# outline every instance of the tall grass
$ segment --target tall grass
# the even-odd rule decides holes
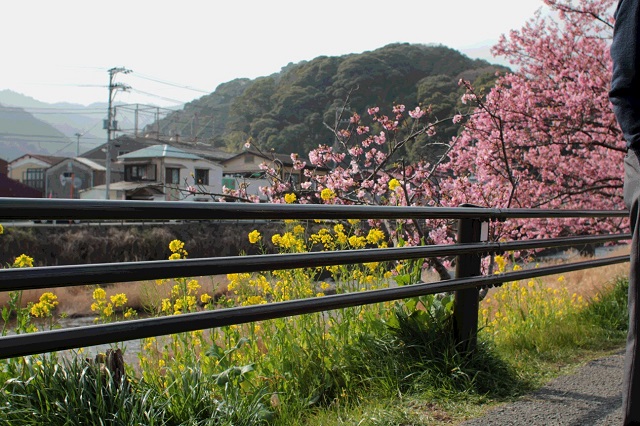
[[[125,381],[116,380],[108,366],[84,359],[81,354],[67,358],[53,354],[1,361],[0,424],[151,424],[176,425],[435,424],[468,415],[472,404],[508,399],[528,391],[539,382],[540,373],[585,354],[621,344],[626,324],[625,280],[619,280],[591,298],[569,291],[559,279],[551,287],[538,280],[505,284],[481,303],[482,327],[476,352],[468,353],[458,346],[452,335],[452,297],[443,294],[242,325],[143,340],[138,365],[128,365]],[[150,315],[174,315],[201,310],[268,303],[299,298],[322,297],[329,292],[341,293],[383,288],[394,280],[399,285],[409,285],[420,278],[421,265],[412,261],[395,264],[383,263],[230,275],[226,294],[204,287],[198,280],[183,278],[153,283],[144,296]],[[325,227],[310,235],[300,222],[289,222],[286,232],[271,240],[283,252],[344,249],[386,245],[383,233],[368,233],[357,221]],[[95,288],[90,308],[101,322],[120,320],[131,313],[130,299],[124,294]],[[17,314],[20,333],[34,330],[29,315],[41,314],[51,328],[58,301],[50,296],[22,307],[20,294],[9,297],[9,309]],[[174,239],[170,245],[172,260],[187,257],[185,244]],[[256,231],[249,235],[250,242],[259,246],[262,236]],[[333,281],[318,279],[329,273]]]

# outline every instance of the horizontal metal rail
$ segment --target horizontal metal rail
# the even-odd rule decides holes
[[[465,207],[408,207],[353,205],[292,205],[274,204],[173,202],[161,203],[144,201],[93,200],[32,199],[23,198],[0,198],[0,220],[57,220],[61,219],[98,220],[108,219],[121,220],[167,220],[171,219],[192,220],[233,219],[267,219],[271,220],[294,219],[452,219],[476,218],[483,220],[501,220],[523,218],[555,219],[562,218],[579,218],[626,217],[629,213],[624,210],[606,210],[600,211],[586,210],[532,209],[508,209]]]
[[[100,284],[210,275],[218,275],[231,273],[269,271],[285,269],[308,268],[369,262],[376,262],[409,259],[456,256],[462,254],[488,254],[592,244],[629,240],[631,234],[616,234],[507,242],[501,243],[473,243],[449,245],[417,246],[380,249],[370,249],[283,254],[243,256],[173,260],[150,261],[25,268],[0,269],[0,291],[36,289],[93,284]]]
[[[458,219],[458,244],[337,251],[119,263],[0,269],[0,291],[21,290],[222,274],[241,272],[252,272],[422,258],[458,256],[457,279],[439,282],[267,304],[120,322],[108,324],[2,337],[0,341],[0,359],[210,328],[383,302],[442,292],[456,291],[454,319],[457,341],[471,343],[467,348],[472,349],[477,329],[477,292],[479,287],[625,262],[629,256],[621,256],[482,277],[479,256],[514,251],[601,244],[631,239],[631,234],[599,235],[505,242],[481,242],[481,222],[512,219],[615,218],[626,221],[627,211],[508,209],[481,208],[470,206],[452,208],[438,207],[415,207],[214,203],[83,200],[0,198],[0,221],[7,220],[199,220],[370,219]]]
[[[300,315],[362,305],[366,305],[438,293],[455,291],[550,275],[559,274],[577,270],[623,263],[629,260],[628,256],[615,257],[533,269],[481,277],[474,277],[360,292],[242,307],[231,308],[155,318],[135,320],[99,325],[7,336],[0,338],[0,358],[8,358],[131,340],[191,331]]]

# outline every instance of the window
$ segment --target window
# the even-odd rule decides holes
[[[235,178],[229,177],[223,177],[222,180],[222,185],[228,189],[232,189],[231,190],[235,189],[235,186],[236,182]]]
[[[178,168],[171,168],[167,167],[165,170],[165,183],[168,184],[179,184],[180,182],[180,169]]]
[[[151,164],[144,165],[125,165],[125,181],[156,181],[156,169],[155,165]]]
[[[195,180],[196,184],[203,185],[209,185],[209,170],[207,169],[195,169]]]
[[[36,168],[28,168],[23,174],[23,183],[33,188],[38,189],[44,191],[44,169]]]

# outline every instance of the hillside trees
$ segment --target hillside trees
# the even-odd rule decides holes
[[[334,127],[347,95],[350,100],[345,118],[352,113],[365,111],[369,107],[404,103],[410,108],[431,104],[444,116],[454,109],[464,91],[456,85],[460,76],[472,81],[483,74],[494,78],[495,71],[505,69],[480,60],[473,60],[452,49],[446,47],[409,44],[392,44],[373,51],[336,57],[319,57],[312,60],[286,66],[280,72],[253,80],[241,79],[219,86],[214,93],[187,104],[184,110],[173,113],[159,123],[161,135],[179,133],[184,141],[196,136],[192,133],[197,129],[199,141],[209,141],[216,146],[223,146],[232,152],[238,152],[246,140],[277,153],[307,152],[321,144],[331,144],[334,138],[325,125]],[[433,158],[435,154],[425,149],[423,141],[410,150],[401,153],[413,162],[425,157]],[[428,78],[436,75],[443,84],[438,88],[443,96],[429,97],[424,88],[419,96],[419,86],[429,85]],[[440,129],[438,136],[443,142],[455,134],[456,129]],[[211,116],[210,123],[201,118]],[[185,125],[198,122],[198,126]]]

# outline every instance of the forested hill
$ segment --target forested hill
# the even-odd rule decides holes
[[[158,124],[162,136],[179,135],[182,140],[195,139],[238,152],[249,137],[262,148],[282,153],[306,152],[322,143],[332,143],[332,134],[323,123],[333,126],[338,112],[350,92],[349,111],[364,112],[365,108],[373,106],[390,109],[394,102],[403,103],[410,109],[419,104],[431,105],[438,119],[453,116],[462,93],[457,81],[462,77],[471,81],[489,81],[495,78],[495,71],[506,69],[482,60],[473,60],[455,50],[442,46],[393,44],[373,51],[336,57],[319,57],[310,61],[287,65],[278,73],[253,80],[239,79],[222,84],[212,93],[185,105],[184,109],[171,114]],[[440,137],[449,138],[454,128],[440,130]],[[421,156],[421,152],[408,152],[409,157]]]

